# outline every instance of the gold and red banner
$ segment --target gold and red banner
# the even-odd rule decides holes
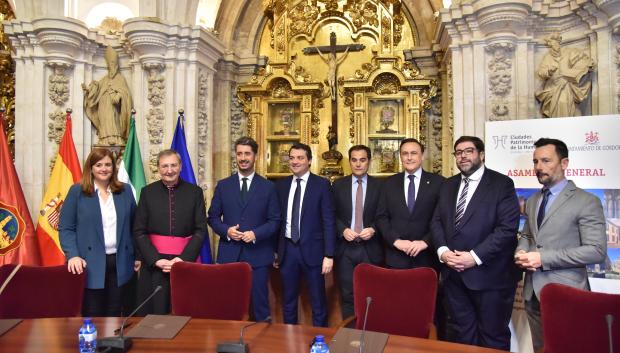
[[[4,114],[0,112],[0,265],[9,264],[40,265],[39,250],[36,243],[34,227],[17,173],[10,154],[4,127]]]

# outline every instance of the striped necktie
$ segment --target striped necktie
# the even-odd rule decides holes
[[[458,228],[460,222],[465,212],[465,208],[468,190],[468,188],[470,180],[469,178],[465,178],[464,180],[463,178],[464,185],[458,201],[456,209],[455,222],[454,221],[455,228]]]

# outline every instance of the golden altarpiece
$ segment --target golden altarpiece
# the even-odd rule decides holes
[[[265,65],[257,70],[248,82],[239,86],[238,95],[248,116],[247,133],[260,142],[262,155],[256,171],[271,178],[287,175],[288,148],[297,141],[309,144],[313,151],[312,171],[321,175],[335,177],[348,172],[348,165],[338,161],[353,144],[367,144],[373,152],[370,174],[388,175],[401,170],[397,144],[405,137],[420,138],[420,128],[426,102],[434,91],[434,82],[423,77],[412,63],[404,60],[403,52],[416,46],[416,32],[400,0],[346,0],[340,1],[296,0],[271,0],[263,2],[267,22],[260,39],[259,56],[267,58]]]

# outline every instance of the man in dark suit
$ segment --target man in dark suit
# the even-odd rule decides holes
[[[424,146],[417,140],[413,138],[408,138],[401,141],[399,150],[404,172],[396,174],[386,179],[383,185],[376,218],[376,223],[386,245],[386,265],[391,268],[405,269],[419,267],[432,267],[437,268],[438,264],[430,248],[431,240],[430,224],[439,194],[440,187],[444,179],[442,176],[424,171],[421,166],[424,159]]]
[[[511,179],[484,166],[484,143],[478,137],[462,136],[454,144],[454,154],[460,173],[446,180],[441,190],[431,227],[439,259],[443,263],[444,289],[449,305],[450,315],[455,327],[458,342],[506,350],[510,350],[510,331],[508,327],[511,315],[516,286],[520,274],[512,259],[516,247],[519,216],[519,205],[513,183]]]
[[[256,141],[249,137],[241,137],[235,143],[235,149],[238,172],[229,177],[219,181],[215,190],[208,213],[208,222],[216,234],[220,236],[217,259],[217,263],[246,262],[252,266],[252,298],[253,318],[257,321],[264,320],[270,316],[268,289],[269,270],[274,260],[274,246],[280,225],[280,209],[275,185],[261,176],[255,173],[255,164],[258,147]]]
[[[573,182],[566,179],[565,174],[569,162],[567,145],[558,139],[541,138],[534,144],[535,148],[533,156],[534,167],[538,180],[543,186],[542,190],[531,196],[527,201],[525,210],[526,220],[518,245],[515,260],[516,264],[527,270],[524,283],[523,295],[535,352],[543,347],[543,340],[539,300],[540,292],[545,285],[551,283],[558,283],[589,291],[589,286],[586,265],[605,262],[607,245],[606,224],[601,199],[577,187]]]
[[[361,263],[371,263],[379,266],[383,261],[383,251],[380,236],[376,230],[375,221],[376,208],[378,203],[380,182],[367,174],[371,158],[371,149],[363,145],[357,145],[350,148],[348,154],[352,175],[338,179],[334,184],[333,188],[336,210],[337,241],[336,260],[336,268],[341,291],[342,303],[341,309],[343,319],[354,315],[353,292],[353,285],[352,281],[354,267]]]
[[[298,299],[301,276],[305,277],[309,288],[312,311],[312,321],[314,326],[327,326],[327,306],[324,280],[323,276],[332,270],[336,235],[334,202],[329,183],[327,180],[313,174],[309,171],[313,153],[307,144],[296,143],[289,149],[289,167],[294,175],[277,181],[276,186],[280,200],[280,207],[282,211],[282,218],[278,248],[278,260],[283,282],[283,314],[285,323],[294,324],[298,323]]]

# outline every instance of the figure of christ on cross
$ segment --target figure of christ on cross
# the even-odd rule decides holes
[[[337,136],[337,73],[337,67],[345,59],[349,52],[360,51],[365,50],[365,45],[361,44],[354,44],[336,45],[336,32],[330,32],[330,46],[322,46],[308,47],[303,49],[304,54],[319,54],[320,58],[328,65],[328,74],[327,81],[331,90],[331,97],[332,105],[331,109],[332,121],[332,127]],[[337,53],[344,52],[344,55],[337,59]],[[323,54],[324,52],[328,54]]]

